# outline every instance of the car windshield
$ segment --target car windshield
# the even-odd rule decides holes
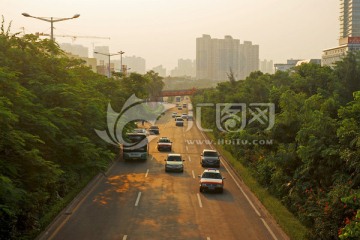
[[[150,129],[159,129],[158,126],[151,126]]]
[[[220,173],[209,172],[205,172],[204,174],[203,172],[202,178],[206,178],[217,179],[222,179],[222,177]]]
[[[211,157],[217,157],[218,156],[217,152],[209,152],[205,151],[203,154],[204,156]]]
[[[181,156],[168,156],[167,161],[182,161]]]
[[[168,143],[171,141],[168,139],[162,138],[164,139],[159,139],[159,142],[164,143]]]

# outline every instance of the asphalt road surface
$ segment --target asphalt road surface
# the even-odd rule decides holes
[[[287,237],[237,176],[229,167],[223,159],[220,170],[225,179],[224,192],[220,194],[199,192],[199,175],[205,170],[200,164],[200,154],[204,148],[214,148],[204,142],[204,135],[195,127],[195,122],[185,122],[185,127],[177,127],[174,120],[171,116],[172,111],[168,111],[157,123],[160,129],[159,137],[164,136],[169,137],[173,142],[173,153],[180,153],[185,161],[185,168],[183,173],[165,173],[164,168],[164,159],[168,153],[156,151],[156,139],[151,142],[149,148],[150,153],[147,161],[116,162],[107,176],[101,176],[71,211],[54,223],[42,238],[59,240],[70,239],[82,239],[153,240],[201,240],[216,240],[289,239]],[[190,130],[186,131],[189,124],[194,124]],[[181,113],[186,112],[186,108],[180,111],[172,109]],[[195,143],[188,142],[189,140],[199,140]]]

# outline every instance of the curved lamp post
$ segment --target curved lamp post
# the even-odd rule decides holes
[[[74,19],[79,17],[80,15],[81,14],[76,14],[72,17],[66,18],[62,18],[46,17],[39,17],[33,16],[27,13],[22,13],[23,16],[28,17],[34,18],[37,19],[48,22],[52,23],[51,24],[51,34],[50,36],[52,41],[54,40],[53,29],[54,29],[53,24],[55,22],[63,21],[68,20]]]

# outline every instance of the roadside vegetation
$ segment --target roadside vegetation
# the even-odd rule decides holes
[[[233,76],[229,75],[229,81],[218,84],[216,88],[199,91],[193,98],[194,106],[200,103],[246,103],[246,126],[240,132],[218,131],[215,108],[203,107],[201,120],[204,128],[211,129],[214,138],[223,140],[222,148],[231,153],[231,157],[239,164],[240,174],[251,174],[249,181],[257,180],[254,186],[259,184],[280,201],[305,227],[291,232],[287,223],[282,223],[277,216],[275,217],[292,239],[299,239],[299,236],[305,236],[298,230],[305,231],[307,239],[360,239],[360,82],[360,53],[354,53],[347,56],[333,68],[310,64],[303,64],[287,72],[277,72],[272,75],[254,71],[245,81],[235,81]],[[251,103],[275,103],[275,125],[269,130],[266,119],[262,117],[264,124],[257,120],[251,121],[253,116],[249,110]],[[223,126],[233,130],[241,128],[241,120],[236,121],[220,121]],[[272,144],[235,144],[240,140],[245,140],[249,142],[265,140],[271,140]],[[276,206],[267,203],[270,212],[276,215]],[[268,200],[259,197],[264,203]],[[241,171],[242,165],[247,169]],[[269,109],[266,115],[269,116]],[[256,114],[256,109],[252,109]]]
[[[106,130],[107,105],[111,102],[112,108],[119,113],[125,101],[133,94],[140,98],[153,98],[164,86],[157,73],[149,72],[144,75],[133,73],[129,76],[118,76],[108,78],[92,72],[81,60],[68,58],[55,43],[47,39],[42,40],[32,34],[20,37],[16,34],[10,34],[10,24],[7,28],[3,19],[0,31],[0,239],[33,239],[92,177],[106,169],[118,153],[118,148],[108,144],[97,136],[94,129]]]

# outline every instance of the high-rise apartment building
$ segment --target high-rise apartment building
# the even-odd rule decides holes
[[[265,60],[260,61],[259,69],[264,73],[266,73],[273,74],[274,72],[274,65],[273,60],[269,60],[263,59]]]
[[[58,45],[60,46],[60,48],[66,52],[71,53],[71,54],[86,58],[88,57],[88,48],[84,46],[78,44],[62,43]]]
[[[360,0],[340,0],[340,18],[339,16],[340,24],[340,38],[352,37],[356,37],[360,36]]]
[[[126,65],[126,67],[128,70],[128,72],[135,72],[141,74],[145,74],[146,72],[146,62],[144,58],[133,56],[124,56],[123,55],[122,60],[120,56],[114,56],[111,61],[112,62],[113,62],[115,66],[115,70],[118,71],[120,70],[120,62],[122,62],[122,65]],[[119,58],[115,60],[114,59],[114,58]]]
[[[360,50],[360,0],[340,0],[340,18],[339,16],[340,24],[340,31],[339,46],[333,48],[327,49],[323,51],[322,60],[321,64],[324,66],[333,66],[336,62],[341,60],[345,55],[346,57],[347,52]]]
[[[231,71],[234,75],[236,79],[245,79],[251,72],[259,69],[259,45],[253,45],[250,41],[245,41],[244,44],[240,44],[240,40],[234,39],[230,36],[227,36],[223,39],[212,39],[210,35],[204,35],[200,38],[196,38],[196,79],[206,79],[214,81],[223,81],[227,80],[227,76]]]
[[[195,77],[196,71],[196,65],[194,60],[188,59],[178,59],[178,66],[173,69],[170,74],[173,77]]]
[[[166,77],[166,68],[165,68],[161,65],[154,67],[152,70],[157,73],[158,73],[160,77]]]

